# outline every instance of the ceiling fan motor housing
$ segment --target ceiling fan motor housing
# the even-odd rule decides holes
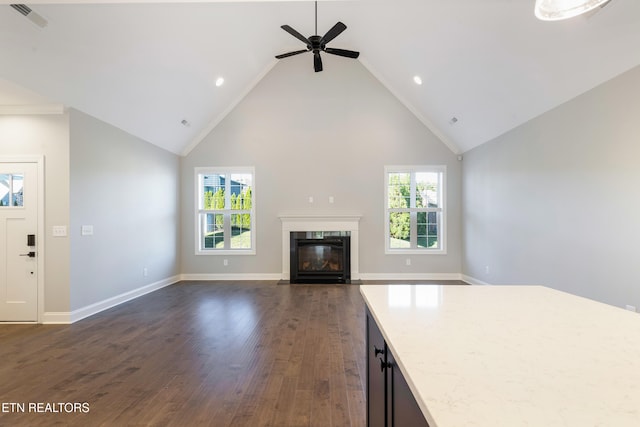
[[[318,35],[313,35],[308,38],[311,44],[307,47],[314,52],[318,52],[319,51],[324,50],[325,46],[321,44],[322,37]]]

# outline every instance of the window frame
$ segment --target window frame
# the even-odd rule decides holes
[[[447,212],[446,193],[446,186],[447,170],[446,165],[394,165],[384,167],[384,240],[385,254],[413,255],[422,254],[444,255],[447,253],[446,236],[446,216]],[[437,173],[440,175],[438,192],[439,198],[439,208],[418,208],[414,207],[404,208],[389,208],[389,176],[394,173],[409,173],[411,176],[410,180],[411,192],[411,204],[415,204],[415,194],[416,184],[415,175],[418,173]],[[434,212],[438,213],[438,233],[439,247],[434,249],[430,248],[420,248],[412,245],[417,244],[417,212]],[[403,211],[410,212],[411,223],[410,230],[410,239],[412,247],[406,248],[391,248],[390,223],[390,213]]]
[[[195,255],[256,255],[256,181],[255,168],[252,166],[241,166],[239,167],[194,167],[195,208]],[[245,210],[234,210],[230,209],[231,188],[231,178],[225,180],[225,209],[204,209],[203,190],[202,176],[212,174],[224,175],[229,177],[233,174],[251,174],[252,178],[251,187],[251,208],[249,211]],[[203,247],[202,230],[203,223],[201,217],[204,214],[222,214],[224,217],[224,225],[225,247],[220,249]],[[231,225],[230,218],[232,214],[241,214],[249,212],[251,219],[251,248],[238,248],[234,249],[227,246],[227,239],[231,239]]]

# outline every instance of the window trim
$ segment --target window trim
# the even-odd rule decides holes
[[[256,255],[256,202],[255,198],[256,190],[256,176],[254,166],[224,167],[210,167],[194,167],[195,215],[194,229],[195,241],[195,255]],[[201,245],[201,213],[214,213],[213,211],[203,209],[203,201],[201,197],[201,175],[208,174],[222,174],[229,175],[241,173],[252,174],[252,180],[251,189],[252,195],[250,215],[251,215],[251,248],[247,249],[242,248],[236,249],[227,248],[225,249],[204,249]],[[228,234],[226,231],[225,235],[230,235],[230,229]]]
[[[446,165],[386,165],[384,168],[384,199],[383,203],[384,213],[384,240],[385,254],[392,255],[447,255],[447,231],[446,222],[447,211],[446,190],[447,170]],[[441,174],[440,191],[441,206],[439,210],[440,215],[439,230],[440,247],[438,249],[420,248],[390,248],[390,234],[389,213],[395,211],[396,209],[388,207],[389,193],[389,173],[416,173],[418,172],[435,172]],[[400,210],[412,212],[425,212],[424,208],[408,208]],[[412,178],[411,183],[412,189],[415,185],[415,180]],[[411,229],[412,234],[418,231]]]

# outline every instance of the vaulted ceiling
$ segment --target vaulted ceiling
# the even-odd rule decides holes
[[[314,3],[310,1],[221,1],[161,2],[117,0],[110,2],[40,0],[27,6],[48,22],[44,29],[9,6],[10,1],[0,1],[0,105],[59,103],[85,112],[169,151],[183,154],[200,141],[277,63],[273,55],[305,48],[302,43],[278,27],[286,23],[306,36],[314,34]],[[322,35],[339,20],[349,28],[330,43],[331,47],[361,51],[359,60],[323,54],[324,72],[314,74],[311,53],[284,59],[309,61],[308,72],[318,78],[331,71],[333,61],[359,61],[455,152],[465,152],[640,64],[640,0],[614,0],[596,13],[560,22],[541,22],[533,16],[533,0],[339,0],[318,2],[318,32]],[[214,85],[219,76],[226,80],[221,87]],[[423,79],[420,86],[413,82],[414,75]]]

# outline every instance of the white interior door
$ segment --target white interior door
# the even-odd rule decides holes
[[[38,237],[37,233],[38,217],[38,163],[20,162],[10,163],[0,162],[0,321],[37,321],[38,308],[37,253]],[[33,236],[30,240],[29,235]]]

